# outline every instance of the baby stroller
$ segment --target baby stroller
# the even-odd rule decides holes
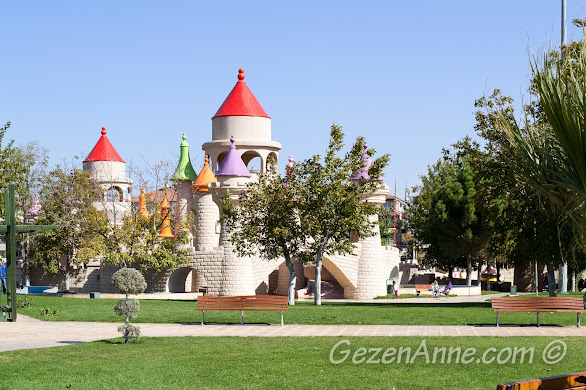
[[[449,295],[453,287],[451,282],[449,282],[446,286],[440,293],[440,295],[443,294],[447,295],[446,296],[446,298],[449,298]]]

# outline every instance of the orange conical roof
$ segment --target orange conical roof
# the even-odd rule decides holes
[[[165,195],[162,202],[161,207],[161,229],[157,237],[164,238],[170,238],[174,237],[170,226],[169,205],[166,195]]]
[[[191,187],[193,192],[208,193],[207,183],[218,182],[214,174],[209,166],[209,160],[208,155],[206,155],[204,165]]]
[[[139,202],[139,206],[138,215],[144,218],[148,219],[149,217],[149,215],[146,206],[146,202],[145,198],[144,189],[143,190],[142,188]]]
[[[102,161],[109,161],[120,162],[124,163],[124,161],[117,152],[109,140],[106,135],[106,128],[102,126],[101,134],[102,134],[100,138],[90,153],[83,162]]]
[[[239,68],[238,81],[215,115],[211,119],[223,116],[253,116],[270,118],[255,97],[244,81],[244,70]]]

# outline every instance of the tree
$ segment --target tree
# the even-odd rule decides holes
[[[574,270],[581,269],[578,263],[580,256],[573,244],[572,234],[568,234],[569,223],[561,209],[556,207],[547,196],[543,196],[541,184],[546,182],[556,164],[551,158],[552,149],[556,145],[538,100],[524,106],[526,116],[525,127],[519,128],[514,116],[513,99],[502,95],[498,89],[489,96],[477,100],[474,105],[480,109],[476,114],[477,123],[475,127],[477,132],[486,142],[485,151],[490,157],[488,166],[494,182],[499,184],[493,190],[493,196],[498,197],[502,210],[500,216],[495,222],[495,228],[487,251],[502,262],[508,262],[516,268],[524,267],[529,259],[548,265],[550,294],[554,295],[555,283],[552,269],[570,254],[571,264]],[[542,161],[540,171],[533,171],[532,163],[527,158],[530,154]],[[527,143],[520,144],[508,134],[513,127]],[[557,188],[556,192],[560,195],[565,191]]]
[[[361,157],[363,153],[363,140],[360,136],[349,151],[342,158],[339,154],[343,147],[343,133],[340,126],[333,124],[330,131],[330,141],[324,159],[318,154],[294,167],[292,184],[297,190],[300,197],[295,200],[300,220],[301,230],[307,239],[305,257],[314,260],[316,264],[314,295],[314,305],[321,305],[321,269],[324,255],[333,254],[352,254],[356,246],[351,242],[351,233],[358,239],[375,234],[376,220],[371,218],[378,214],[378,207],[373,203],[363,202],[363,196],[375,192],[379,185],[378,180],[361,180],[357,183],[352,183],[349,179],[352,175],[365,167]],[[386,154],[373,161],[367,173],[372,178],[381,178],[382,170],[388,163],[390,156]],[[375,150],[368,149],[369,156],[374,156]]]
[[[395,232],[394,229],[395,225],[396,217],[393,212],[394,208],[388,208],[383,205],[379,208],[378,221],[382,245],[389,246],[394,244],[394,236]],[[396,203],[399,200],[395,200]]]
[[[140,294],[146,289],[147,285],[143,276],[138,270],[131,268],[122,268],[115,273],[112,277],[111,283],[120,293],[125,294],[125,299],[119,301],[116,305],[114,309],[117,314],[125,317],[125,324],[119,327],[118,331],[122,333],[125,339],[125,344],[128,344],[133,337],[138,339],[140,336],[140,328],[130,324],[130,318],[135,318],[140,310],[140,302],[136,299],[129,299],[129,294]]]
[[[45,224],[59,225],[60,229],[54,231],[41,233],[36,236],[35,242],[31,249],[31,259],[49,273],[62,273],[66,292],[70,287],[69,281],[71,270],[97,256],[103,251],[103,242],[98,232],[107,222],[106,218],[96,210],[92,204],[102,196],[102,192],[91,179],[88,173],[78,169],[74,169],[68,172],[58,167],[50,173],[42,190],[40,200],[44,213],[36,220],[38,224]]]
[[[151,271],[158,272],[164,269],[172,269],[187,263],[191,260],[188,249],[184,247],[189,237],[189,230],[193,217],[191,216],[178,224],[174,237],[164,238],[158,237],[160,231],[163,227],[164,218],[160,218],[162,198],[148,199],[150,218],[145,218],[138,213],[138,204],[126,204],[128,208],[117,207],[118,200],[114,199],[100,198],[104,210],[112,210],[113,221],[107,224],[102,224],[97,232],[101,237],[103,244],[101,253],[106,263],[127,267],[136,266],[144,273]],[[162,186],[165,194],[167,194],[168,174],[165,178],[155,177],[156,186]],[[147,187],[146,175],[139,174],[139,186],[143,188]],[[159,174],[164,162],[151,168],[155,175]],[[177,218],[173,208],[166,211],[171,219]],[[172,222],[170,226],[177,226]]]
[[[0,128],[0,172],[3,172],[0,176],[0,189],[5,188],[8,183],[15,182],[15,188],[18,199],[16,203],[20,204],[22,195],[25,193],[25,185],[26,181],[29,176],[32,163],[29,156],[20,149],[14,146],[14,140],[10,140],[3,145],[5,135],[11,124],[9,121],[4,126]],[[0,218],[4,218],[4,194],[0,190]]]
[[[288,300],[289,305],[295,305],[295,286],[297,277],[291,257],[299,255],[306,239],[301,230],[297,207],[298,189],[293,183],[292,173],[289,168],[286,177],[279,176],[274,168],[265,173],[260,173],[258,181],[247,184],[246,190],[241,193],[236,207],[227,196],[222,201],[222,223],[226,223],[230,230],[234,232],[231,238],[240,256],[246,256],[257,255],[268,260],[284,257],[286,265],[289,271]]]

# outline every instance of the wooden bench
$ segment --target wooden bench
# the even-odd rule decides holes
[[[264,295],[256,295],[254,296],[234,296],[230,297],[222,296],[200,296],[197,300],[197,306],[195,310],[201,310],[201,325],[204,325],[204,312],[210,310],[234,310],[241,311],[241,325],[243,325],[243,315],[244,311],[281,311],[281,326],[283,326],[283,312],[288,310],[288,300],[287,296]]]
[[[415,284],[416,294],[416,296],[419,296],[422,290],[423,291],[429,291],[429,289],[431,286],[431,284]]]
[[[537,326],[540,327],[540,312],[573,312],[577,313],[577,327],[580,327],[580,317],[582,312],[584,312],[584,306],[583,299],[578,297],[544,297],[522,298],[517,298],[497,297],[492,299],[492,309],[496,314],[496,326],[499,327],[499,312],[537,312]]]
[[[542,390],[577,389],[586,390],[586,372],[572,374],[528,380],[497,385],[497,390]]]

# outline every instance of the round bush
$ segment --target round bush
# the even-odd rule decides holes
[[[114,309],[116,314],[125,317],[127,316],[131,318],[135,318],[140,310],[140,304],[138,300],[134,299],[126,299],[118,301]]]
[[[114,273],[111,283],[120,293],[127,294],[138,294],[144,292],[147,286],[146,282],[142,274],[138,270],[131,268],[123,268]]]

